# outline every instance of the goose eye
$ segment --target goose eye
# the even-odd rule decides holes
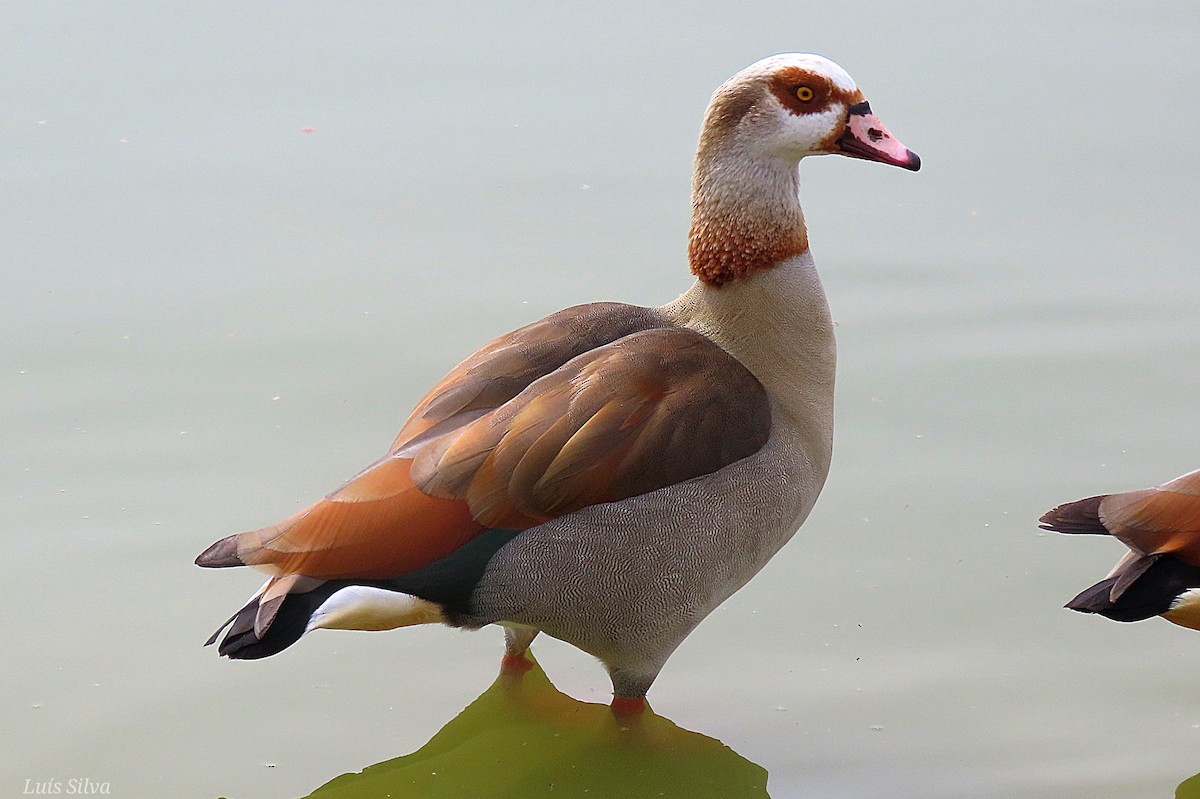
[[[803,84],[795,90],[795,96],[802,102],[808,102],[814,99],[815,94],[812,88]]]

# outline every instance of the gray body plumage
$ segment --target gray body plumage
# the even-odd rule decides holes
[[[642,696],[671,653],[703,618],[754,576],[791,536],[810,513],[827,475],[831,454],[835,350],[829,313],[811,256],[807,254],[722,290],[723,299],[716,302],[695,290],[662,309],[665,319],[707,334],[716,323],[723,332],[718,342],[762,381],[771,399],[771,428],[767,444],[754,454],[713,473],[619,502],[591,506],[525,531],[496,553],[472,597],[472,612],[460,620],[469,626],[508,621],[539,629],[596,656],[608,666],[618,696]]]

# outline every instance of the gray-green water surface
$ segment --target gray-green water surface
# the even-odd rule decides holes
[[[1100,579],[1122,551],[1117,542],[1040,534],[1035,520],[1052,505],[1091,494],[1149,486],[1200,466],[1200,273],[1198,269],[1200,10],[1193,2],[1106,3],[1055,3],[202,3],[9,3],[0,13],[0,279],[0,557],[5,565],[0,598],[0,795],[44,784],[108,785],[112,796],[303,797],[338,776],[420,750],[492,685],[501,648],[498,630],[315,634],[275,659],[227,663],[199,644],[258,584],[254,573],[199,571],[191,558],[219,536],[277,521],[321,495],[382,453],[417,398],[455,362],[491,337],[570,304],[604,298],[659,305],[685,289],[691,155],[708,94],[735,70],[774,51],[811,50],[831,56],[853,74],[888,128],[925,160],[918,174],[843,158],[810,159],[802,165],[802,193],[812,244],[839,327],[838,425],[833,472],[812,519],[760,576],[707,620],[673,656],[650,695],[656,713],[766,770],[772,797],[1162,798],[1200,769],[1200,636],[1158,620],[1123,626],[1060,609],[1075,592]],[[544,639],[534,647],[556,687],[578,700],[605,701],[608,679],[587,655]]]

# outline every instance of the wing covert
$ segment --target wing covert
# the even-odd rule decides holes
[[[495,339],[459,364],[428,392],[411,414],[391,447],[392,454],[403,454],[481,417],[511,400],[532,383],[577,356],[632,333],[661,326],[663,322],[656,310],[622,303],[603,302],[574,306]]]
[[[536,382],[494,412],[474,420],[416,452],[412,470],[413,483],[431,496],[466,500],[473,516],[483,526],[503,526],[519,518],[536,524],[592,504],[619,500],[711,473],[759,450],[770,433],[770,410],[765,391],[752,374],[710,340],[688,329],[661,328],[638,332],[578,356]]]

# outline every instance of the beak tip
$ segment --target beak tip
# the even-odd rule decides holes
[[[917,154],[909,150],[908,153],[909,162],[905,165],[905,168],[915,172],[920,170],[921,166],[921,159]]]

